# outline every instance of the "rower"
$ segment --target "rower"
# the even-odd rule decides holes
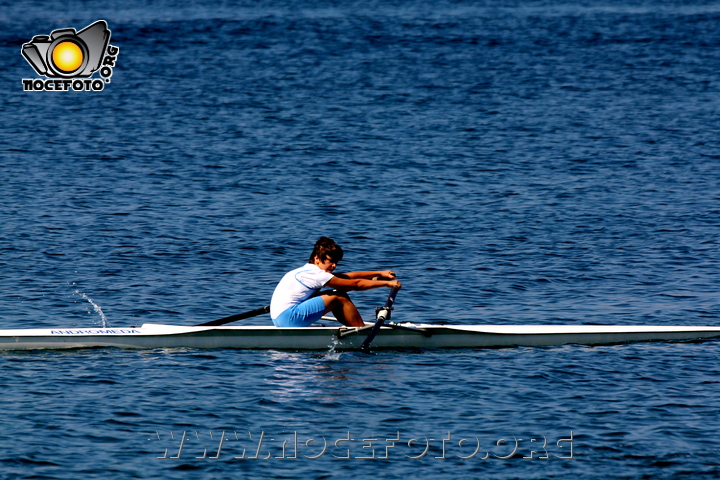
[[[383,287],[394,288],[402,286],[396,279],[395,273],[390,270],[341,273],[333,273],[344,254],[341,247],[333,240],[327,237],[321,237],[316,243],[309,258],[308,263],[285,274],[277,286],[273,294],[270,307],[272,322],[279,327],[300,327],[309,326],[327,313],[332,312],[337,320],[345,326],[361,327],[365,324],[359,312],[347,294],[348,290],[366,290]],[[330,291],[320,291],[324,286],[336,290]]]

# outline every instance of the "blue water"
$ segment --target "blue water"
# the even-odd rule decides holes
[[[304,262],[317,236],[333,236],[347,251],[341,270],[394,269],[403,283],[394,314],[396,320],[474,324],[611,324],[716,325],[720,316],[720,142],[720,3],[671,0],[554,2],[540,1],[202,2],[85,1],[0,2],[0,328],[124,326],[148,322],[190,325],[266,305],[281,274]],[[720,366],[717,341],[583,347],[360,353],[209,350],[18,352],[0,354],[0,479],[129,478],[519,478],[715,478],[720,476]],[[20,53],[21,44],[59,28],[80,28],[106,19],[119,53],[110,83],[100,92],[23,92],[21,79],[38,77]],[[353,297],[367,319],[388,292],[375,289]],[[266,316],[245,323],[269,324]]]

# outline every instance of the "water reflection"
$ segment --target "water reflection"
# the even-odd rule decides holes
[[[270,393],[274,401],[292,403],[299,400],[323,403],[334,403],[352,401],[367,401],[368,392],[373,392],[373,402],[378,403],[389,402],[390,398],[385,389],[380,390],[379,386],[396,383],[398,372],[396,367],[391,360],[350,352],[323,354],[313,354],[293,352],[269,352],[269,358],[274,374],[265,381],[271,386]]]

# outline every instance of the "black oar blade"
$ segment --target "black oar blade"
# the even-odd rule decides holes
[[[257,309],[242,313],[237,314],[227,317],[201,324],[195,325],[199,327],[212,326],[218,326],[252,317],[267,313],[269,312],[270,308],[269,306],[265,306]]]
[[[391,316],[392,307],[396,296],[401,287],[393,287],[388,297],[384,306],[378,310],[375,324],[361,346],[359,350],[365,353],[369,353],[369,348],[370,344],[377,334],[385,321],[389,320]]]

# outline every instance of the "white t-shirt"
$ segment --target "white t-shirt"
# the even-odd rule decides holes
[[[333,278],[333,274],[321,269],[316,265],[307,263],[301,267],[286,273],[277,286],[271,299],[270,312],[273,319],[277,318],[283,311],[292,306],[301,303],[307,299],[321,288]]]

